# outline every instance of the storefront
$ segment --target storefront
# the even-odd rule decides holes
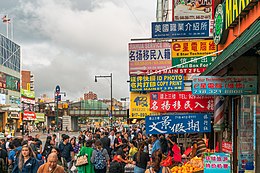
[[[38,129],[42,129],[44,127],[45,119],[45,114],[43,113],[36,113],[36,118],[35,123]]]
[[[233,1],[229,0],[221,5],[217,6],[217,9],[221,12],[216,12],[215,19],[215,27],[214,38],[215,42],[218,46],[218,50],[223,50],[217,57],[215,61],[200,76],[217,76],[227,78],[241,77],[242,78],[249,77],[256,81],[256,84],[248,85],[249,81],[245,82],[242,86],[235,85],[237,81],[235,79],[230,85],[234,92],[229,94],[225,94],[224,127],[220,131],[224,133],[221,136],[224,143],[221,144],[220,150],[230,152],[232,157],[232,171],[241,173],[253,168],[252,172],[260,172],[260,142],[259,135],[260,128],[259,113],[260,100],[259,102],[260,80],[259,76],[260,68],[260,2],[256,1],[248,1],[240,6],[237,12],[233,6]],[[243,92],[233,93],[240,88],[244,89]],[[246,87],[250,87],[249,91],[245,89]]]

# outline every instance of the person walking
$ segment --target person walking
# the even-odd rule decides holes
[[[59,145],[59,149],[62,157],[64,157],[67,162],[68,167],[69,169],[71,164],[70,163],[74,158],[74,150],[71,144],[70,142],[69,144],[69,136],[67,135],[63,135],[63,140]]]
[[[18,159],[16,159],[12,173],[37,173],[38,167],[39,169],[39,164],[36,158],[35,154],[31,148],[28,144],[26,144],[22,146],[21,154],[20,152]]]
[[[93,150],[92,146],[92,142],[93,141],[90,140],[86,141],[86,147],[84,146],[80,149],[79,156],[82,156],[87,154],[88,156],[88,164],[81,166],[77,167],[78,171],[78,173],[95,173],[94,169],[94,165],[91,163],[91,159],[94,148]]]
[[[54,147],[50,150],[52,151],[48,154],[55,153],[58,157],[58,159],[57,164],[63,167],[64,168],[64,172],[67,173],[69,172],[68,169],[67,161],[61,156],[59,148],[55,147]]]
[[[160,149],[157,150],[152,153],[152,164],[151,162],[152,167],[151,167],[144,172],[146,173],[169,173],[172,171],[167,167],[161,166],[160,164],[162,160],[162,153]]]
[[[37,172],[38,173],[64,173],[64,169],[63,167],[58,165],[57,162],[58,162],[58,158],[57,154],[53,153],[51,153],[48,157],[48,162],[40,166]]]
[[[95,143],[96,149],[94,150],[92,154],[91,161],[94,165],[94,167],[95,173],[106,173],[107,168],[109,167],[110,159],[109,155],[106,149],[102,147],[102,144],[100,140],[97,140]]]

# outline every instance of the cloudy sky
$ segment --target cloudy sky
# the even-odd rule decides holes
[[[84,92],[91,91],[97,93],[99,98],[110,98],[110,78],[99,79],[97,83],[94,82],[94,75],[109,75],[113,72],[113,97],[118,99],[129,96],[128,78],[128,44],[131,38],[150,38],[150,26],[152,21],[155,21],[156,7],[156,0],[0,0],[0,13],[2,16],[6,14],[11,18],[13,26],[14,41],[20,45],[22,49],[22,69],[31,71],[35,76],[35,90],[38,97],[45,93],[51,97],[57,84],[61,86],[61,91],[65,91],[68,99],[76,100],[80,97],[82,97]],[[4,24],[1,24],[0,31],[3,35],[6,35],[6,28]]]

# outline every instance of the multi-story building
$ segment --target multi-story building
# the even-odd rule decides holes
[[[6,133],[12,133],[19,128],[21,123],[19,114],[20,112],[20,74],[21,61],[20,46],[11,40],[0,34],[0,131],[5,130]]]
[[[84,100],[97,100],[97,94],[96,94],[91,91],[89,91],[89,92],[84,94]]]

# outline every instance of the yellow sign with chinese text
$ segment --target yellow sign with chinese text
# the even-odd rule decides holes
[[[151,115],[150,106],[150,93],[145,94],[139,93],[135,93],[131,92],[130,95],[130,103],[129,118],[137,118],[135,119],[145,118],[145,116],[147,116]]]
[[[195,41],[183,41],[173,42],[172,45],[172,58],[191,57],[200,57],[211,54],[215,52],[217,48],[213,40],[202,40],[198,41],[194,40]],[[211,55],[211,56],[215,56],[215,54]]]

